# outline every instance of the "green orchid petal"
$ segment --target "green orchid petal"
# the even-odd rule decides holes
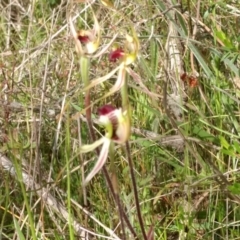
[[[111,74],[112,76],[114,71],[114,73],[118,70],[119,70],[118,75],[118,76],[117,80],[114,85],[109,91],[109,92],[104,95],[100,98],[98,99],[99,101],[106,98],[121,89],[121,88],[125,82],[126,67],[124,62],[121,64],[111,72]],[[93,84],[91,81],[91,88]],[[108,75],[108,79],[110,78]],[[97,81],[96,79],[95,81]],[[99,85],[99,82],[98,83]]]
[[[105,137],[102,137],[102,138],[96,141],[92,144],[86,145],[81,146],[80,151],[81,153],[85,153],[90,152],[97,148],[98,146],[102,145],[105,141],[106,140]]]
[[[94,167],[87,177],[83,183],[84,186],[87,185],[90,180],[101,170],[107,159],[109,151],[109,146],[110,148],[111,141],[110,139],[105,137],[104,139],[104,143],[101,150],[99,157]]]

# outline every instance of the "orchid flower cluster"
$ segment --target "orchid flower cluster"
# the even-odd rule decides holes
[[[110,72],[104,76],[91,80],[90,84],[83,90],[88,90],[93,87],[102,83],[109,79],[117,72],[118,72],[118,76],[116,82],[106,95],[105,95],[101,98],[105,98],[113,94],[121,89],[125,83],[126,76],[126,72],[128,72],[131,70],[127,67],[134,62],[137,56],[139,49],[139,44],[138,39],[134,31],[135,30],[132,30],[133,36],[126,34],[125,38],[126,36],[125,48],[116,47],[116,46],[112,48],[110,53],[109,54],[109,61],[112,62],[120,61],[120,64]],[[91,42],[86,42],[85,36],[80,35],[82,36],[80,37],[78,36],[79,41],[81,41],[81,43],[86,43],[86,47]],[[96,46],[93,42],[90,46]],[[97,52],[96,56],[100,55]]]
[[[125,87],[127,83],[126,80],[126,73],[130,71],[129,66],[131,64],[135,61],[139,50],[139,42],[134,29],[131,29],[131,35],[125,33],[125,43],[123,47],[118,47],[114,42],[118,34],[115,35],[108,45],[97,52],[99,48],[101,37],[100,27],[96,17],[93,12],[94,25],[93,29],[76,31],[71,18],[69,22],[71,32],[74,38],[77,53],[80,55],[80,59],[82,66],[87,63],[89,67],[89,59],[98,57],[105,53],[113,45],[108,58],[110,62],[119,62],[118,66],[104,76],[89,81],[85,81],[85,87],[83,91],[88,92],[92,88],[104,82],[109,79],[115,74],[117,73],[117,79],[115,83],[108,93],[103,96],[100,100],[109,96],[120,90],[121,90],[122,104],[122,108],[116,108],[111,105],[106,105],[98,109],[98,115],[99,113],[98,123],[105,128],[105,135],[101,138],[92,144],[82,146],[79,150],[83,153],[92,151],[101,145],[102,147],[100,154],[96,163],[92,170],[86,178],[83,184],[86,185],[101,169],[105,163],[108,157],[109,150],[111,143],[123,144],[129,139],[130,133],[130,112],[128,104],[128,95]],[[86,67],[82,68],[82,76],[87,78],[89,68]]]

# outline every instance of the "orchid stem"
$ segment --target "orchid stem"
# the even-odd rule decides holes
[[[145,230],[143,221],[141,213],[138,195],[137,188],[136,179],[135,179],[133,163],[131,157],[131,153],[129,141],[127,141],[126,144],[126,148],[127,156],[130,172],[132,183],[134,195],[137,214],[140,226],[144,240],[147,240],[147,236]],[[127,110],[128,117],[130,118],[130,111],[128,95],[128,73],[125,77],[124,84],[122,88],[121,87],[122,105],[123,110]]]
[[[119,204],[118,208],[121,209],[124,220],[126,223],[128,227],[134,238],[134,239],[139,240],[139,238],[138,238],[136,233],[131,224],[126,214],[123,210],[123,208],[119,200]],[[115,192],[114,194],[114,189],[112,184],[111,181],[110,177],[107,170],[105,166],[104,165],[102,169],[105,176],[107,182],[110,189],[110,193],[111,192],[116,203],[117,205],[117,198]]]
[[[82,80],[84,84],[84,86],[88,86],[89,82],[89,76],[90,60],[84,56],[80,56],[80,72]],[[90,90],[88,90],[85,95],[84,103],[86,110],[86,117],[88,128],[90,133],[90,135],[93,130],[90,126],[92,125],[91,113],[91,109],[89,106],[91,105],[90,96]],[[83,197],[86,199],[88,198],[89,194],[87,191],[85,186],[83,186],[83,192],[85,196]],[[84,180],[84,167],[83,166],[82,172],[83,178]],[[89,205],[89,201],[87,201],[86,204]],[[82,165],[84,166],[84,164]]]
[[[128,115],[129,113],[129,106],[128,91],[128,74],[126,74],[126,69],[124,69],[125,75],[124,83],[121,89],[122,105],[123,111],[126,110],[128,111]]]
[[[116,203],[118,207],[119,218],[120,220],[122,231],[122,240],[126,240],[125,227],[124,228],[123,214],[123,210],[120,203],[119,191],[118,182],[116,171],[116,166],[114,160],[114,144],[112,141],[110,147],[109,152],[110,164],[111,180],[115,195],[116,199]]]
[[[81,56],[80,59],[80,67],[81,77],[84,84],[84,87],[87,87],[89,84],[89,75],[90,63],[90,59],[84,56]],[[91,107],[90,94],[90,90],[87,90],[85,96],[85,102],[86,114],[86,118],[89,125],[91,121]]]
[[[139,222],[143,237],[144,240],[147,240],[147,236],[145,230],[143,221],[141,213],[139,201],[137,189],[136,181],[134,173],[134,169],[133,164],[131,157],[130,146],[129,142],[126,142],[126,148],[127,156],[130,172],[133,187],[135,202],[136,208]]]

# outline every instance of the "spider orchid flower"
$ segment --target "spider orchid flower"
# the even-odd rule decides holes
[[[105,163],[107,159],[111,142],[116,142],[114,143],[122,144],[126,142],[129,138],[130,134],[130,120],[129,116],[127,112],[123,112],[121,108],[117,109],[111,105],[106,105],[98,109],[99,116],[98,121],[99,125],[102,125],[105,129],[105,136],[104,136],[90,145],[85,145],[80,148],[80,152],[84,153],[92,151],[101,145],[102,145],[102,150],[101,148],[100,154],[97,161],[95,165],[91,171],[88,175],[83,183],[85,185],[99,172]]]
[[[114,46],[109,54],[109,61],[111,62],[115,62],[119,59],[121,59],[125,66],[132,64],[135,60],[139,51],[139,43],[138,39],[134,30],[132,30],[132,36],[126,34],[126,40],[124,48],[124,50],[116,45]]]
[[[93,12],[94,25],[93,29],[89,30],[81,30],[77,33],[71,18],[69,19],[70,29],[75,42],[77,52],[81,55],[88,54],[93,54],[98,48],[99,47],[101,34],[100,33],[100,26],[94,13]]]
[[[101,77],[91,80],[91,83],[83,90],[86,91],[106,81],[112,77],[117,71],[118,73],[117,79],[116,81],[112,88],[110,89],[108,93],[101,98],[105,98],[111,95],[117,91],[121,89],[125,82],[126,76],[126,71],[128,71],[128,65],[132,64],[135,60],[139,51],[139,42],[135,32],[133,30],[132,36],[128,35],[126,35],[126,41],[125,45],[123,49],[115,45],[110,52],[108,57],[110,62],[115,62],[119,59],[120,63],[117,67],[107,74],[105,76]]]
[[[108,93],[104,96],[104,98],[118,91],[122,88],[126,81],[126,71],[128,71],[128,65],[132,64],[135,60],[137,56],[139,49],[139,44],[138,39],[135,32],[133,30],[133,36],[127,35],[126,36],[126,41],[124,51],[123,49],[118,47],[113,49],[114,50],[110,52],[109,57],[109,61],[114,62],[118,60],[122,61],[121,62],[117,69],[118,69],[118,75],[117,79],[115,83]]]

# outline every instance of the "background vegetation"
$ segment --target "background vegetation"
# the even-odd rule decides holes
[[[106,1],[94,1],[92,8],[102,29],[101,46],[105,46],[116,33],[120,34],[115,41],[121,44],[124,40],[121,33],[133,26],[138,36],[141,45],[137,60],[131,67],[138,77],[129,77],[129,97],[132,110],[132,123],[133,131],[130,141],[131,153],[144,227],[149,239],[188,239],[240,239],[240,181],[239,177],[240,135],[239,105],[240,81],[239,61],[240,47],[240,5],[238,1],[210,1],[184,0],[179,2],[155,0],[115,1],[114,5],[117,10],[113,11],[110,4]],[[125,238],[121,227],[118,208],[103,174],[96,175],[85,190],[82,186],[82,176],[90,171],[97,157],[95,153],[82,155],[79,150],[80,146],[91,142],[84,116],[84,95],[78,56],[69,30],[68,17],[71,14],[77,29],[92,29],[93,20],[89,5],[77,0],[73,5],[64,0],[20,1],[5,0],[0,2],[0,82],[1,86],[0,101],[0,158],[0,239],[86,239],[135,239],[125,224]],[[178,14],[174,22],[176,24],[182,49],[181,55],[187,77],[183,78],[187,97],[184,101],[181,121],[168,111],[163,101],[166,91],[170,94],[174,88],[169,81],[166,87],[166,62],[168,58],[165,46],[169,38],[169,9],[174,9]],[[118,146],[114,154],[115,160],[119,198],[128,219],[139,239],[144,239],[137,215],[129,167],[124,146]],[[98,101],[111,87],[115,81],[114,75],[109,81],[96,87],[91,90],[91,99],[98,102],[92,107],[93,119],[99,106],[109,103],[121,107],[121,98],[119,93]],[[108,61],[108,53],[91,60],[90,79],[105,75],[113,69],[115,64]],[[41,195],[41,189],[47,189],[52,198],[46,202],[46,195]],[[76,233],[77,222],[83,227]],[[95,126],[96,135],[102,130]],[[34,189],[31,180],[37,183]],[[83,232],[89,235],[83,237]]]

